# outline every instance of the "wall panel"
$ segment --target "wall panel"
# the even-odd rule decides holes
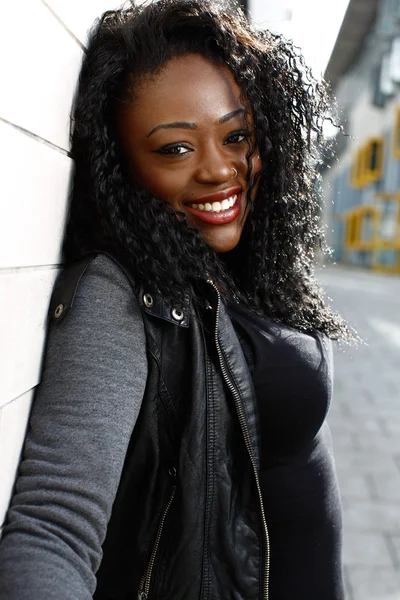
[[[85,0],[83,3],[82,0],[70,0],[67,2],[64,0],[43,0],[44,4],[50,7],[53,12],[60,18],[65,25],[76,37],[85,46],[87,42],[88,33],[96,18],[100,17],[105,11],[118,7],[123,3],[116,0]]]
[[[47,312],[52,289],[57,273],[57,268],[43,268],[4,270],[0,271],[0,363],[1,367],[0,390],[0,406],[4,405],[33,387],[39,382],[43,345],[45,340],[47,321]]]
[[[61,245],[65,222],[69,181],[72,164],[72,160],[60,152],[28,136],[9,125],[0,122],[0,163],[1,167],[0,192],[0,268],[53,264],[59,262]]]
[[[77,75],[82,57],[82,50],[76,41],[57,20],[40,0],[19,0],[17,14],[14,2],[7,2],[2,6],[0,24],[0,54],[2,58],[0,71],[1,81],[0,108],[0,117],[25,129],[65,149],[69,148],[69,114],[75,88]]]

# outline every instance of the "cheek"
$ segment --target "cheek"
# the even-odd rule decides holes
[[[252,172],[254,178],[262,169],[262,164],[261,159],[259,154],[258,153],[253,157],[252,162]],[[254,202],[260,183],[260,178],[258,178],[254,187],[252,191],[252,201]]]
[[[171,201],[180,195],[185,186],[185,179],[182,175],[182,173],[177,173],[172,170],[160,168],[147,164],[143,168],[135,169],[133,172],[133,177],[138,184],[147,189],[162,200]]]

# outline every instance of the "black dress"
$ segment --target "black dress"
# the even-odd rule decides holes
[[[270,568],[270,600],[344,600],[341,559],[341,506],[334,467],[329,430],[324,420],[329,407],[332,390],[332,359],[330,342],[321,334],[308,335],[268,319],[258,316],[239,306],[233,304],[228,310],[251,371],[259,408],[261,436],[260,479],[270,540],[271,561]]]

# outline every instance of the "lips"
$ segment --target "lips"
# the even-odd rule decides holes
[[[215,194],[196,199],[196,202],[187,206],[187,210],[197,219],[209,224],[220,225],[231,222],[237,218],[240,212],[241,192],[241,187],[235,187]]]
[[[214,202],[220,202],[231,197],[236,194],[239,194],[242,190],[241,186],[237,186],[206,196],[196,199],[195,201],[191,200],[189,204],[193,203],[200,204],[204,204],[208,203],[212,204]]]

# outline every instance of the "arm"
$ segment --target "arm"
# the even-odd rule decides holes
[[[125,276],[110,259],[100,255],[92,262],[79,286],[73,307],[64,322],[50,327],[42,379],[36,394],[15,491],[0,547],[0,597],[9,600],[86,600],[92,598],[96,583],[95,574],[101,559],[101,549],[117,489],[128,444],[138,415],[147,377],[146,345],[143,323],[137,301]]]

